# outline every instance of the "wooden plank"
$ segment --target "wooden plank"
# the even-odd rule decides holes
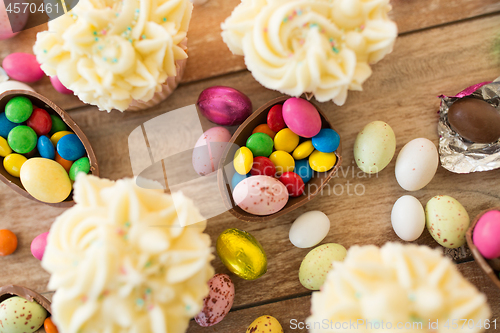
[[[398,41],[394,52],[374,68],[374,73],[364,86],[365,92],[350,93],[346,106],[338,107],[331,103],[323,103],[322,107],[340,132],[343,140],[344,166],[339,176],[330,182],[330,190],[296,211],[266,223],[252,224],[240,222],[227,212],[209,221],[207,231],[213,242],[222,231],[230,227],[237,227],[250,232],[262,243],[269,257],[269,272],[257,281],[245,281],[234,277],[237,293],[234,306],[239,307],[306,292],[299,282],[297,276],[300,262],[309,250],[294,248],[287,238],[291,222],[302,213],[311,210],[321,210],[331,218],[332,228],[324,242],[339,242],[347,248],[355,244],[372,244],[381,245],[388,241],[399,241],[390,225],[390,211],[397,198],[408,193],[400,188],[394,177],[394,160],[378,177],[364,178],[354,166],[352,149],[356,133],[367,123],[374,120],[383,120],[392,125],[397,137],[397,151],[412,138],[426,137],[437,143],[436,121],[439,102],[436,96],[442,93],[452,94],[471,84],[492,79],[500,69],[500,63],[491,50],[497,31],[499,15],[465,22],[401,37]],[[241,90],[251,98],[255,108],[280,94],[261,87],[247,71],[185,85],[158,107],[147,111],[134,113],[102,113],[91,107],[75,110],[71,115],[85,132],[96,151],[103,177],[114,179],[131,176],[132,171],[128,153],[128,135],[139,125],[165,112],[195,103],[199,93],[208,86],[224,84]],[[0,206],[2,213],[0,228],[11,229],[20,236],[20,248],[14,255],[0,259],[4,273],[0,275],[0,285],[15,282],[39,291],[45,291],[48,277],[29,252],[29,244],[36,235],[48,230],[55,217],[64,210],[32,202],[11,192],[5,185],[0,184]],[[457,198],[473,217],[483,209],[500,205],[500,170],[459,176],[440,168],[433,182],[422,190],[413,193],[423,204],[434,195],[447,194]],[[426,231],[417,243],[438,247]],[[217,272],[228,272],[217,258],[213,263]],[[364,186],[365,192],[359,196],[353,193],[357,184]],[[460,37],[461,43],[454,42]]]
[[[243,57],[232,55],[222,40],[220,25],[231,13],[234,8],[239,4],[240,0],[210,0],[203,5],[195,7],[188,35],[189,59],[183,79],[184,83],[195,81],[238,71],[245,69]],[[393,9],[389,15],[397,22],[400,33],[405,33],[468,18],[500,11],[500,2],[496,0],[486,0],[482,1],[470,0],[457,0],[453,1],[439,0],[422,0],[418,1],[398,0],[392,0]],[[12,52],[26,52],[31,53],[38,32],[46,30],[46,24],[22,32],[17,36],[8,40],[0,41],[0,60]],[[52,100],[63,109],[67,110],[85,105],[78,98],[61,94],[54,90],[47,77],[31,85],[39,92]],[[462,43],[460,35],[457,40]]]

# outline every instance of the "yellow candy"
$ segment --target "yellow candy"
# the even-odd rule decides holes
[[[311,168],[315,171],[320,172],[324,172],[329,170],[332,169],[335,164],[337,160],[335,153],[324,153],[316,150],[310,155],[309,160],[309,164]]]
[[[285,172],[293,171],[295,167],[295,161],[292,156],[288,153],[284,151],[275,151],[270,155],[269,159],[273,162],[276,167],[276,173],[278,176]]]
[[[50,203],[56,203],[64,201],[71,194],[72,186],[68,174],[60,164],[53,160],[42,158],[32,158],[25,162],[21,170],[20,178],[23,185],[27,192],[35,198],[43,202]]]
[[[68,131],[60,131],[53,134],[50,139],[54,146],[55,147],[57,147],[57,144],[60,139],[64,136],[69,134],[73,134],[72,132]]]
[[[253,155],[251,151],[246,147],[242,147],[235,152],[234,162],[233,160],[235,170],[240,174],[242,175],[246,175],[251,170],[253,163]]]
[[[251,325],[247,328],[246,333],[284,333],[283,329],[281,325],[277,319],[269,315],[265,315],[260,317],[253,321]]]
[[[311,140],[309,140],[300,144],[293,152],[293,158],[297,160],[299,160],[303,159],[307,157],[314,151],[314,147]]]
[[[274,145],[275,149],[279,151],[279,150],[284,151],[290,153],[296,148],[299,143],[299,136],[293,132],[293,131],[288,128],[287,128],[280,130],[276,135],[274,139]]]
[[[8,144],[7,140],[5,138],[1,137],[0,138],[0,155],[1,157],[5,157],[13,152],[12,151],[12,150]]]
[[[5,170],[11,175],[18,178],[20,177],[20,172],[23,165],[27,160],[27,158],[22,155],[14,153],[6,156],[3,161],[3,165]]]

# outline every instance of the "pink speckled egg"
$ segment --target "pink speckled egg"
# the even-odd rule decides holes
[[[45,76],[44,72],[41,70],[40,65],[37,61],[36,57],[32,54],[24,53],[13,53],[4,58],[2,65],[5,71],[11,79],[19,81],[28,83],[35,82],[41,79]]]
[[[198,99],[197,104],[198,108],[202,115],[211,121],[219,125],[227,126],[240,125],[245,119],[249,117],[252,111],[252,104],[250,99],[243,93],[231,87],[219,86],[214,86],[203,90]]]
[[[204,300],[203,310],[195,317],[195,321],[202,327],[207,327],[212,326],[220,322],[229,312],[233,304],[235,293],[234,285],[229,276],[225,274],[216,274],[208,281],[209,289],[209,295]]]
[[[479,251],[484,257],[488,259],[492,259],[500,257],[500,211],[493,210],[484,214],[478,221],[474,229],[473,234],[473,241]]]
[[[322,123],[320,115],[316,108],[309,102],[300,98],[291,98],[286,100],[283,106],[282,112],[285,123],[295,134],[307,138],[311,138],[320,132]]]
[[[73,91],[65,87],[60,81],[57,76],[53,76],[49,78],[55,90],[63,94],[73,94]]]
[[[37,259],[42,261],[43,257],[47,243],[47,239],[49,232],[46,232],[41,234],[34,239],[31,244],[31,249],[32,255]]]
[[[29,15],[29,10],[25,12],[21,9],[20,13],[16,13],[12,12],[8,14],[5,7],[11,5],[11,9],[15,10],[13,7],[13,3],[17,3],[23,8],[25,7],[21,4],[26,3],[26,2],[22,0],[16,0],[15,2],[10,0],[6,0],[4,1],[0,1],[0,40],[8,39],[14,36],[23,29],[27,22]],[[13,33],[13,30],[18,31]]]
[[[288,191],[284,184],[272,177],[261,175],[256,176],[252,176],[241,181],[233,190],[233,198],[235,202],[240,208],[249,213],[260,216],[273,214],[279,211],[285,206],[288,201],[289,195]]]
[[[202,134],[196,143],[193,152],[192,163],[195,170],[198,174],[203,176],[211,173],[217,170],[224,151],[227,145],[231,138],[231,134],[226,128],[220,127],[213,127]]]

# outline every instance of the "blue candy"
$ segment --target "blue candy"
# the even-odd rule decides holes
[[[234,189],[238,183],[239,183],[243,180],[251,176],[251,174],[249,173],[245,175],[242,175],[236,172],[235,173],[232,178],[231,185],[232,185],[232,189]]]
[[[38,151],[41,157],[49,159],[55,159],[55,149],[50,139],[46,136],[41,136],[38,138],[37,147]]]
[[[337,150],[340,143],[340,138],[339,134],[332,129],[322,129],[317,135],[312,138],[312,143],[315,149],[321,152],[326,153],[331,153]]]
[[[86,155],[86,151],[84,146],[76,134],[69,134],[64,136],[58,141],[57,146],[57,152],[62,158],[70,161],[74,161]]]
[[[15,127],[20,125],[22,124],[17,124],[12,122],[7,119],[5,112],[1,112],[3,113],[0,113],[0,136],[1,136],[6,139],[7,139],[9,132]]]
[[[308,159],[303,159],[301,160],[296,160],[295,163],[295,167],[294,172],[299,175],[302,179],[304,183],[305,183],[309,182],[313,175],[313,171],[309,164],[309,163]]]

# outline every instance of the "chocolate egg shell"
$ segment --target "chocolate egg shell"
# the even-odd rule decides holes
[[[464,98],[455,102],[449,107],[448,120],[452,129],[466,139],[472,142],[479,143],[491,143],[497,141],[500,137],[500,112],[495,109],[492,105],[482,100],[474,98]]]
[[[0,94],[0,111],[4,110],[6,105],[9,100],[17,96],[24,96],[30,99],[34,107],[42,108],[52,115],[58,115],[70,129],[73,132],[77,135],[85,147],[86,153],[90,161],[90,171],[94,176],[99,176],[99,170],[96,157],[93,149],[87,137],[71,117],[63,110],[47,98],[35,92],[24,90],[11,90]],[[16,178],[10,175],[3,167],[3,158],[0,156],[0,180],[7,184],[11,189],[27,198],[40,202],[28,193],[23,186],[19,178]],[[52,206],[61,207],[70,207],[74,205],[73,197],[71,193],[70,196],[64,201],[57,203],[44,203]]]
[[[252,104],[249,98],[244,94],[233,88],[222,86],[215,86],[203,90],[199,97],[196,105],[203,116],[216,124],[224,126],[240,125],[245,119],[249,117],[252,112]]]
[[[13,285],[7,285],[0,288],[0,303],[12,297],[18,296],[23,298],[31,302],[35,301],[45,309],[51,315],[51,302],[40,294],[30,289],[21,286]]]

